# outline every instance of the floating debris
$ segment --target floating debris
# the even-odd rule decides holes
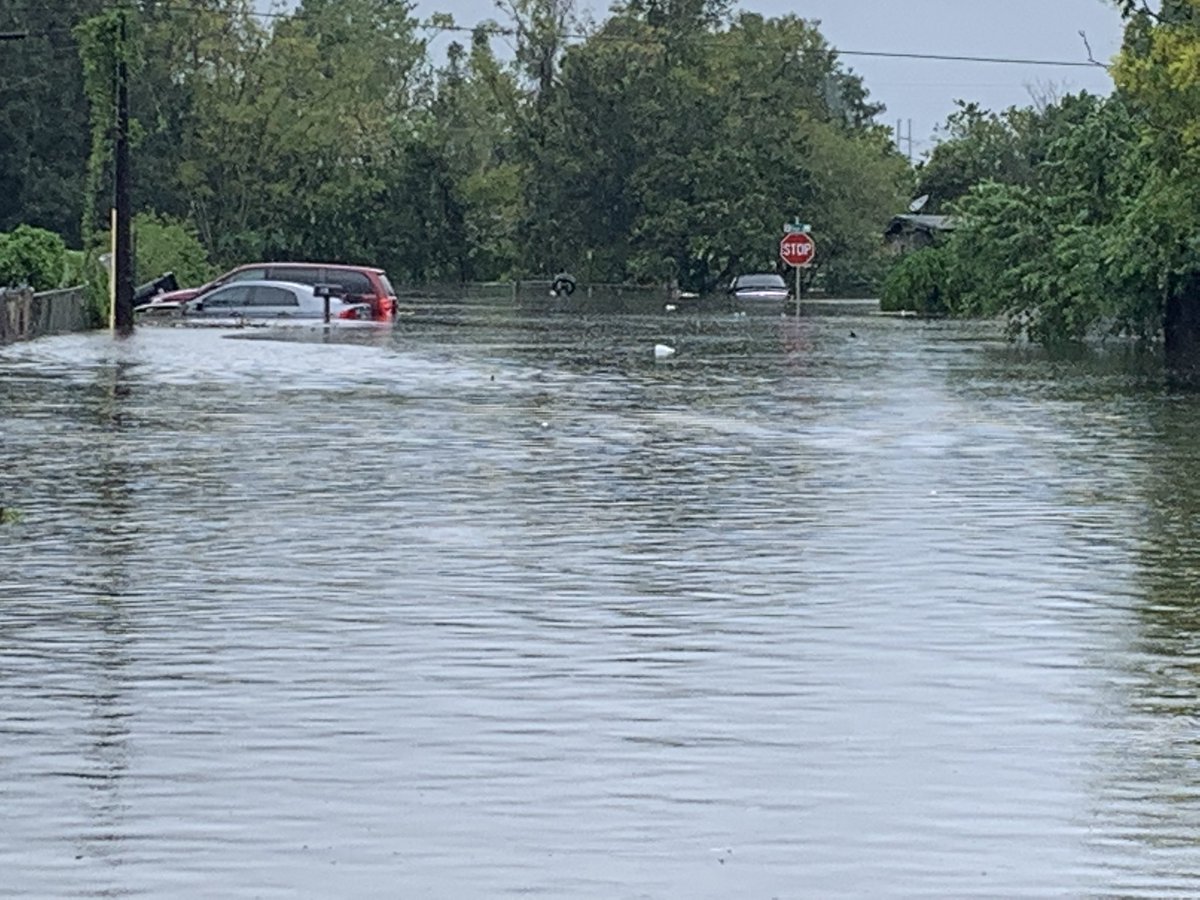
[[[19,511],[10,507],[0,506],[0,525],[9,524],[14,524],[20,521],[21,515]]]
[[[664,344],[656,344],[654,348],[654,354],[656,359],[664,359],[674,356],[676,352],[675,348]]]

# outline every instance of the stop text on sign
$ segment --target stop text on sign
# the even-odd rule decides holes
[[[815,256],[815,244],[810,234],[797,232],[786,234],[780,244],[780,256],[787,265],[795,267],[806,267],[811,265]]]

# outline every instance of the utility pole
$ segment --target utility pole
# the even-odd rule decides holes
[[[913,161],[912,119],[907,119],[907,138],[905,135],[903,129],[904,120],[898,119],[895,133],[896,137],[896,150],[906,155],[910,165]],[[907,145],[907,153],[905,150],[905,145]]]
[[[113,281],[112,298],[113,304],[111,321],[113,329],[120,334],[129,334],[133,328],[133,288],[131,222],[129,118],[126,15],[122,10],[120,24],[120,44],[117,55],[115,76],[116,80],[116,129],[114,145],[114,200],[112,220],[112,277]]]

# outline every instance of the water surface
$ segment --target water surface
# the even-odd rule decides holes
[[[659,302],[416,299],[394,329],[267,334],[145,327],[127,341],[91,333],[0,348],[0,501],[22,515],[0,529],[0,860],[5,896],[331,897],[1168,897],[1200,894],[1200,614],[1195,587],[1200,570],[1200,399],[1170,391],[1152,361],[1118,350],[1059,357],[1007,346],[989,325],[915,322],[861,314],[787,316],[713,306],[666,311]],[[654,344],[673,345],[676,356],[656,362]]]

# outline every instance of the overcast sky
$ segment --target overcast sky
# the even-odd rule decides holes
[[[844,51],[873,51],[997,57],[1085,62],[1088,56],[1079,32],[1085,31],[1096,58],[1107,62],[1120,49],[1121,19],[1109,0],[829,0],[745,0],[738,6],[773,17],[789,13],[820,22],[820,30],[831,44]],[[1060,94],[1084,90],[1107,95],[1112,83],[1105,69],[887,59],[846,55],[842,63],[863,77],[872,98],[888,107],[881,120],[894,128],[900,119],[906,137],[910,118],[915,158],[930,148],[935,130],[953,110],[955,98],[975,100],[991,110],[1030,104],[1031,92]],[[458,24],[469,25],[485,19],[503,19],[491,0],[418,0],[417,15],[424,18],[437,11],[452,13]],[[605,2],[580,1],[599,20],[607,13]]]

